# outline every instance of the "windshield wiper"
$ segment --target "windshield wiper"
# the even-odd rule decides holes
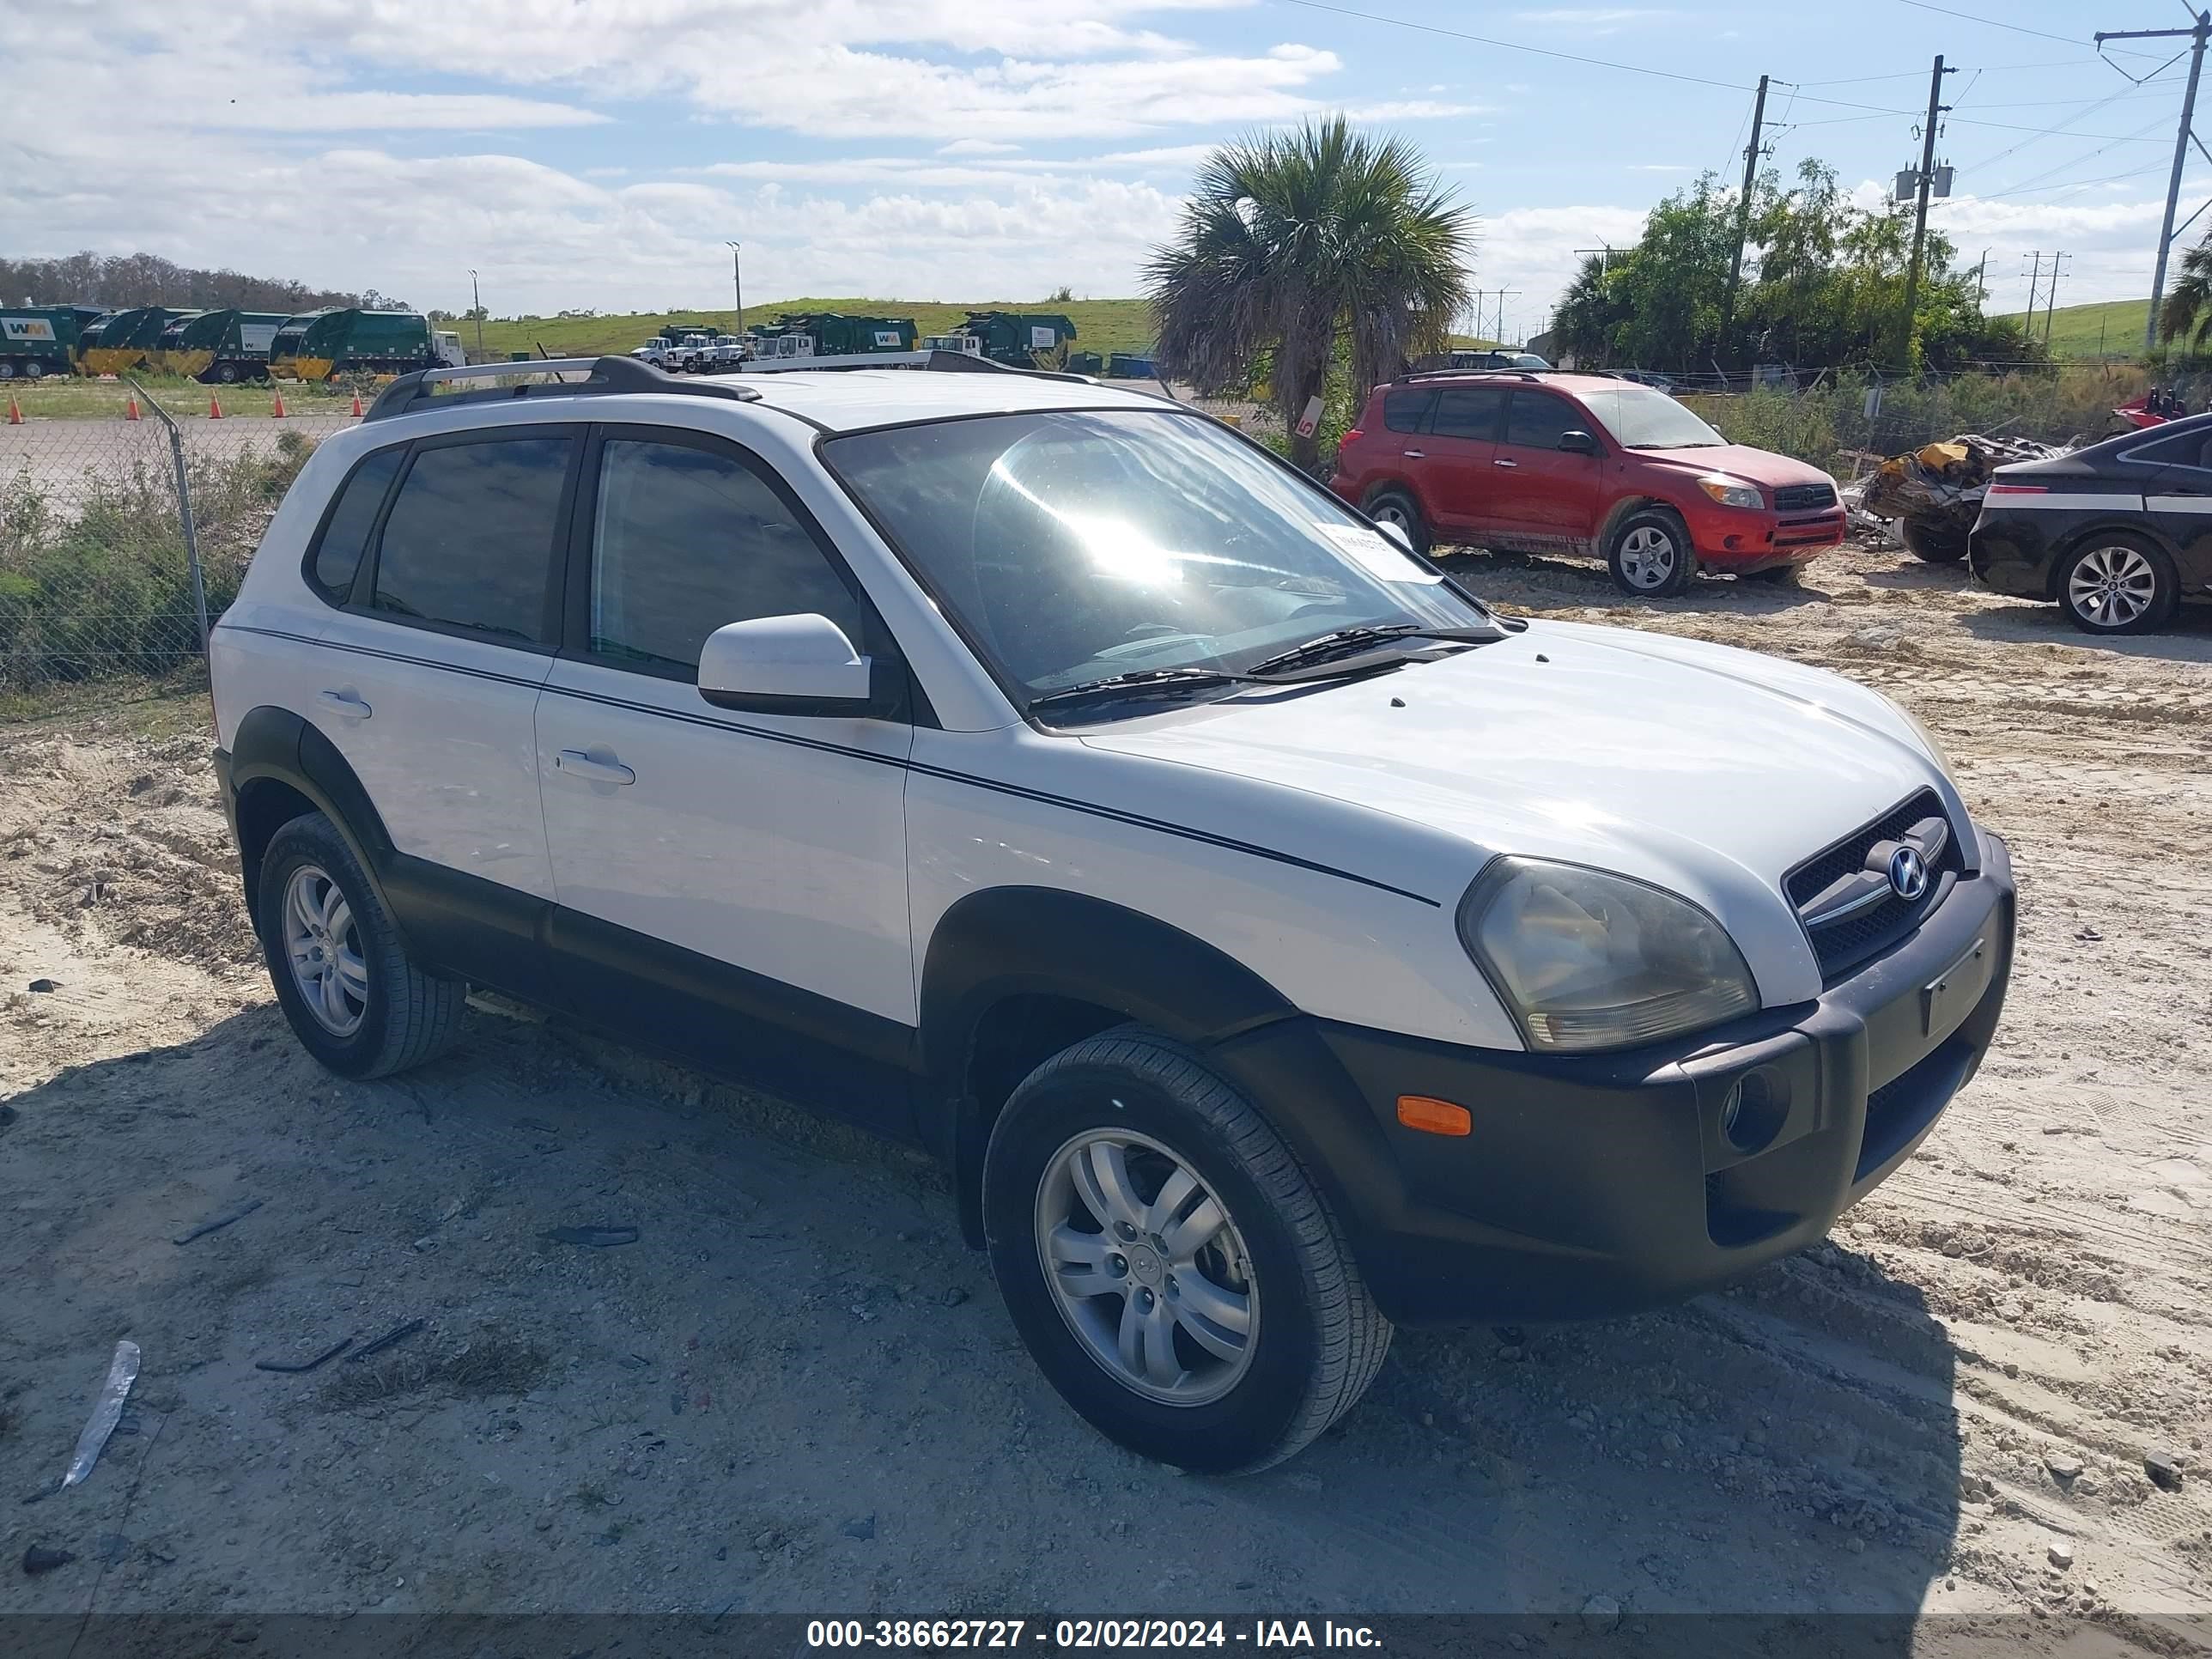
[[[1245,683],[1255,677],[1193,666],[1133,671],[1047,692],[1031,698],[1027,707],[1032,711],[1048,707],[1073,705],[1082,702],[1176,696],[1189,692]]]
[[[1327,633],[1251,665],[1245,673],[1255,677],[1279,674],[1362,651],[1376,645],[1412,639],[1451,641],[1474,644],[1494,642],[1504,635],[1493,624],[1479,627],[1430,626],[1409,623],[1347,628]]]

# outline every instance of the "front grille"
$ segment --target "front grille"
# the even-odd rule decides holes
[[[1825,977],[1832,980],[1896,943],[1911,931],[1953,886],[1964,863],[1960,837],[1933,790],[1923,790],[1884,816],[1799,866],[1784,878],[1784,891],[1802,918],[1806,907],[1837,881],[1866,866],[1869,851],[1879,842],[1897,840],[1929,817],[1944,819],[1949,831],[1940,855],[1929,862],[1927,887],[1919,900],[1908,902],[1891,892],[1869,908],[1807,930]]]
[[[1838,504],[1838,495],[1832,482],[1817,483],[1778,487],[1773,493],[1773,508],[1778,512],[1803,512],[1832,507]]]

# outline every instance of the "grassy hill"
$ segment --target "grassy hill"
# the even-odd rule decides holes
[[[1070,318],[1078,331],[1077,349],[1099,352],[1144,350],[1154,338],[1148,305],[1140,299],[1086,300],[1063,302],[994,301],[947,303],[866,298],[804,298],[746,305],[748,323],[771,323],[783,312],[824,312],[913,319],[921,335],[951,332],[959,325],[969,310],[997,309],[1059,313]],[[483,327],[483,349],[494,357],[542,347],[553,356],[628,352],[669,321],[704,322],[727,331],[735,315],[729,308],[581,318],[488,319]],[[470,352],[478,346],[474,323],[441,324],[459,331]]]
[[[2051,346],[2054,356],[2061,360],[2109,358],[2130,362],[2141,355],[2148,300],[2131,300],[2058,307],[2051,315]],[[2043,326],[2043,312],[2037,308],[2034,332],[2040,338]]]

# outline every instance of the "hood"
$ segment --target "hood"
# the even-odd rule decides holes
[[[1769,488],[1812,483],[1834,483],[1827,472],[1791,458],[1749,446],[1729,444],[1721,446],[1664,449],[1638,449],[1626,453],[1639,459],[1661,461],[1687,470],[1692,477],[1719,471]]]
[[[1830,673],[1740,650],[1634,630],[1535,621],[1508,639],[1359,682],[1292,696],[1247,696],[1085,735],[1087,744],[1313,793],[1450,836],[1468,847],[1468,878],[1494,854],[1564,860],[1628,875],[1688,896],[1723,920],[1774,997],[1776,961],[1810,962],[1779,884],[1788,870],[1924,788],[1936,787],[1957,825],[1967,823],[1952,786],[1897,709],[1876,693]]]

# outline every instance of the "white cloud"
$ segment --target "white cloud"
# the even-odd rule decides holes
[[[983,155],[1018,153],[1023,147],[1018,144],[974,138],[964,138],[939,147],[936,153],[941,155]]]
[[[1456,117],[1486,112],[1486,106],[1446,103],[1431,100],[1411,100],[1389,101],[1350,106],[1341,112],[1346,118],[1356,123],[1384,124],[1395,121]]]
[[[498,94],[435,94],[365,91],[324,91],[305,98],[272,97],[252,93],[223,105],[183,105],[174,113],[178,121],[194,128],[248,131],[325,134],[354,131],[483,131],[591,125],[607,122],[605,114],[569,105]]]

